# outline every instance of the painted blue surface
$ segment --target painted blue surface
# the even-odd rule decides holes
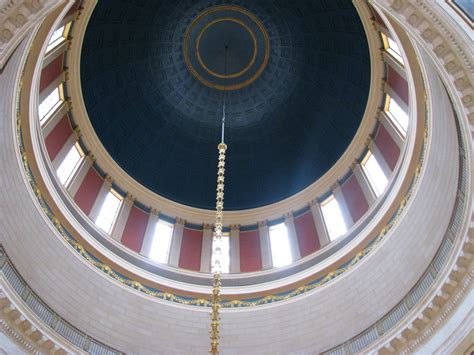
[[[455,4],[469,17],[470,21],[474,21],[474,0],[453,0],[454,5]]]
[[[350,0],[322,1],[241,0],[230,2],[250,11],[263,22],[270,39],[270,55],[268,64],[259,78],[246,88],[228,93],[226,139],[228,147],[226,174],[225,210],[233,210],[262,206],[289,197],[314,182],[335,163],[350,143],[360,123],[367,101],[370,77],[370,62],[366,38],[358,15]],[[158,1],[152,0],[130,1],[101,0],[94,11],[85,36],[81,61],[82,89],[87,110],[97,135],[111,155],[124,170],[142,184],[164,197],[195,207],[214,209],[217,154],[216,146],[220,138],[222,92],[203,85],[192,76],[183,60],[182,46],[184,34],[190,22],[203,10],[218,3],[214,1]],[[219,33],[211,35],[218,46]],[[222,42],[226,42],[226,32],[222,30]],[[208,42],[208,52],[213,48]]]

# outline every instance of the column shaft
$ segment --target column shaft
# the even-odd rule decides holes
[[[145,233],[144,238],[140,252],[140,254],[145,255],[143,256],[149,257],[151,253],[152,243],[153,245],[153,239],[155,231],[156,225],[158,223],[159,217],[158,213],[156,211],[152,211],[149,216]]]
[[[111,235],[112,238],[118,241],[120,241],[122,237],[123,232],[127,223],[130,212],[133,205],[133,200],[127,196],[123,201],[117,216],[116,222],[112,230]]]
[[[259,235],[261,252],[262,262],[262,269],[269,269],[273,267],[272,257],[271,250],[270,242],[268,225],[267,225],[266,221],[264,222],[260,222],[259,225]]]
[[[233,273],[240,273],[240,244],[239,237],[240,231],[239,226],[231,226],[230,239],[230,272]]]
[[[321,248],[330,243],[330,241],[328,233],[326,228],[325,225],[320,205],[317,201],[312,201],[310,205],[310,207],[313,218],[318,235],[321,247]]]
[[[299,246],[298,239],[296,232],[295,224],[293,215],[291,213],[286,215],[285,216],[285,227],[286,225],[289,240],[291,253],[292,257],[292,260],[295,261],[301,258],[301,254]]]
[[[203,234],[201,254],[201,259],[200,272],[210,272],[211,268],[212,247],[213,235],[212,225],[204,225],[203,230]]]
[[[169,259],[169,265],[176,267],[178,267],[179,263],[180,253],[183,233],[184,227],[184,220],[178,219],[177,219],[174,226],[171,244]]]

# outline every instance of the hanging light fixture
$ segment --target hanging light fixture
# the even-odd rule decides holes
[[[226,85],[224,85],[222,116],[221,133],[221,141],[218,145],[218,163],[216,197],[216,212],[214,230],[213,236],[214,240],[212,251],[213,255],[213,262],[211,269],[213,274],[212,283],[211,306],[210,348],[209,353],[213,355],[219,354],[220,311],[221,275],[223,258],[221,245],[223,229],[224,190],[225,174],[225,157],[227,146],[224,141],[226,98]],[[226,44],[224,59],[224,78],[227,79],[227,51],[228,47]]]

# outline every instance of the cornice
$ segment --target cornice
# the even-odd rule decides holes
[[[9,337],[27,351],[34,354],[53,353],[64,353],[85,354],[92,350],[109,355],[119,354],[121,353],[88,336],[71,325],[49,307],[35,294],[21,277],[0,245],[0,325]]]
[[[8,321],[4,319],[0,319],[0,326],[1,332],[7,336],[11,340],[26,352],[33,354],[41,354],[41,352],[36,349],[28,340],[26,340],[24,335],[18,332],[10,326]]]
[[[36,1],[28,0],[7,0],[1,2],[0,11],[0,69],[2,69],[8,60],[14,50],[29,31],[30,31],[45,18],[48,14],[59,6],[65,4],[72,4],[75,0],[40,0]]]

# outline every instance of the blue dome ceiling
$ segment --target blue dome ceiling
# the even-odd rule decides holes
[[[308,186],[325,173],[339,158],[351,142],[360,124],[367,102],[370,77],[370,60],[365,33],[356,10],[350,0],[274,1],[263,0],[213,1],[99,0],[88,26],[82,48],[81,69],[82,89],[87,110],[96,133],[109,153],[126,172],[153,191],[172,200],[191,206],[213,209],[215,204],[216,168],[224,85],[227,98],[226,142],[228,146],[226,181],[225,209],[233,210],[257,207],[284,199]],[[228,45],[228,73],[232,78],[223,78],[224,48]]]

